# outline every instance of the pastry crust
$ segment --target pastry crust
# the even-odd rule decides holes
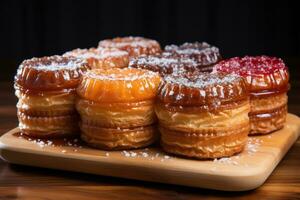
[[[91,68],[97,68],[101,69],[112,68],[124,68],[128,66],[129,60],[129,56],[127,52],[114,48],[91,48],[89,49],[75,49],[71,51],[65,53],[64,56],[71,56],[79,58],[84,60],[88,63]]]
[[[113,68],[105,70],[92,70],[85,74],[77,90],[79,97],[80,97],[76,104],[77,109],[81,117],[81,138],[91,146],[98,148],[111,150],[120,149],[131,149],[143,147],[152,144],[157,137],[153,125],[156,120],[154,109],[154,102],[158,87],[160,82],[160,78],[159,74],[147,70],[126,68],[122,69]]]
[[[250,135],[265,134],[267,134],[279,129],[283,128],[284,125],[286,121],[287,109],[287,97],[286,93],[276,95],[272,95],[268,97],[260,98],[252,98],[251,103],[251,111],[249,114],[250,121],[251,125],[251,128]]]
[[[128,129],[108,128],[104,128],[96,126],[91,126],[83,123],[80,125],[81,131],[81,138],[89,145],[93,147],[108,150],[117,150],[134,149],[138,148],[145,147],[151,144],[157,139],[158,135],[155,126],[143,126],[135,128]]]
[[[76,88],[79,82],[82,73],[90,69],[86,62],[72,57],[50,56],[51,57],[33,58],[22,62],[15,77],[15,83],[16,95],[19,100],[17,104],[18,112],[19,125],[21,132],[30,136],[44,138],[61,137],[75,135],[79,133],[78,120],[78,115],[75,108]]]
[[[75,89],[70,89],[62,91],[52,91],[41,93],[33,93],[33,94],[29,92],[25,93],[17,89],[15,93],[18,98],[17,109],[21,112],[27,115],[35,117],[49,117],[67,115],[71,115],[76,114],[76,110],[74,104],[77,95]]]
[[[134,103],[116,103],[104,104],[82,99],[79,99],[76,104],[76,107],[81,117],[82,123],[92,126],[96,126],[110,128],[131,128],[143,126],[147,126],[156,123],[156,116],[154,110],[154,100],[143,101]]]
[[[159,129],[161,133],[161,143],[164,150],[174,154],[201,159],[225,157],[235,154],[241,151],[245,146],[250,128],[248,114],[250,110],[249,97],[246,86],[242,78],[234,75],[214,74],[205,74],[193,73],[180,77],[171,74],[170,78],[166,77],[159,91],[158,100],[155,109],[159,122]]]
[[[185,132],[172,130],[160,126],[161,138],[161,145],[165,151],[173,154],[201,159],[210,159],[215,158],[226,157],[231,156],[242,151],[247,141],[247,137],[249,130],[249,123],[248,123],[237,126],[235,125],[230,128],[225,128],[222,130],[218,130],[218,134],[213,134],[214,130],[209,130],[202,132],[197,133],[189,132]]]
[[[65,115],[50,117],[37,117],[30,116],[21,112],[18,112],[19,126],[21,132],[32,137],[43,138],[50,138],[63,137],[74,136],[78,134],[79,132],[78,119],[78,115]]]
[[[185,43],[179,46],[175,45],[167,45],[164,50],[163,55],[163,56],[168,57],[183,59],[189,59],[194,60],[197,64],[197,70],[201,72],[210,72],[213,70],[213,66],[221,60],[221,56],[218,48],[210,45],[205,42],[199,43],[200,42],[195,42],[193,43]]]
[[[115,48],[126,51],[128,52],[130,57],[137,57],[143,55],[151,55],[160,54],[161,50],[160,46],[158,42],[154,40],[141,37],[133,37],[129,36],[131,37],[118,37],[116,38],[103,40],[99,42],[99,47],[110,48]]]
[[[277,58],[264,56],[256,57],[249,57],[248,56],[241,58],[237,57],[222,61],[215,66],[214,71],[216,72],[231,73],[238,74],[244,77],[248,86],[250,93],[250,98],[251,110],[249,114],[251,126],[251,130],[250,135],[259,134],[268,134],[283,127],[287,112],[287,97],[286,93],[289,88],[289,75],[288,70],[284,63],[281,59]]]

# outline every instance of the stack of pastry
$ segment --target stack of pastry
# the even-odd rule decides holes
[[[170,75],[165,77],[160,87],[158,95],[158,99],[155,110],[159,121],[159,129],[161,133],[161,144],[164,150],[170,153],[202,159],[223,157],[230,156],[243,150],[246,143],[247,137],[249,130],[249,122],[248,113],[250,109],[248,92],[246,84],[242,78],[236,75],[209,74],[207,73],[188,73],[184,75]]]
[[[130,57],[137,57],[143,55],[154,55],[159,54],[161,53],[161,49],[159,43],[156,41],[151,39],[140,37],[135,37],[129,36],[131,37],[118,37],[116,38],[103,40],[99,42],[99,47],[110,48],[115,48],[126,51],[128,52]]]
[[[211,72],[213,68],[213,66],[221,60],[221,56],[218,48],[210,45],[205,42],[199,43],[201,42],[195,42],[193,43],[185,43],[179,46],[175,45],[167,45],[164,50],[163,55],[166,57],[173,57],[182,59],[184,58],[188,58],[193,60],[197,63],[197,67],[198,71],[205,72]]]
[[[129,57],[127,52],[118,49],[112,48],[91,48],[89,49],[75,49],[71,51],[65,53],[64,56],[71,56],[79,58],[84,60],[93,68],[101,68],[103,69],[108,68],[112,68],[116,67],[121,68],[127,67],[129,62]]]
[[[85,73],[77,91],[80,98],[76,104],[77,109],[81,117],[81,138],[88,144],[94,147],[104,149],[132,149],[146,146],[154,142],[157,137],[154,124],[156,119],[154,108],[154,103],[158,87],[160,82],[160,78],[159,74],[147,70],[126,68],[122,69],[114,68],[105,70],[95,69]]]
[[[198,66],[198,65],[194,60],[187,58],[180,59],[175,57],[166,57],[162,55],[151,55],[149,56],[141,56],[130,60],[129,67],[149,70],[160,73],[161,76],[163,76],[174,73],[181,74],[179,73],[191,72],[196,70]]]
[[[82,73],[86,71],[89,68],[86,62],[72,57],[50,56],[52,57],[33,58],[22,62],[15,77],[15,83],[16,95],[19,99],[17,105],[18,111],[19,127],[22,133],[36,137],[50,137],[69,136],[78,133],[78,115],[75,109],[76,88]]]
[[[266,134],[279,129],[283,127],[286,119],[287,109],[287,92],[289,88],[289,75],[288,70],[284,63],[281,59],[272,57],[263,56],[251,57],[247,56],[242,58],[237,57],[222,61],[219,64],[215,66],[214,71],[221,72],[238,74],[244,77],[249,87],[250,93],[251,112],[249,113],[251,125],[251,130],[250,134]]]

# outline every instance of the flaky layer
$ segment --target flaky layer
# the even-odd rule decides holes
[[[80,127],[81,129],[81,138],[89,145],[93,147],[102,149],[111,150],[133,149],[147,146],[153,143],[157,139],[158,135],[155,126],[149,126],[130,129],[121,129],[103,128],[95,126],[85,125],[87,124],[82,123]]]
[[[245,101],[239,106],[232,109],[223,110],[216,112],[205,111],[201,112],[188,113],[171,111],[166,109],[159,104],[156,104],[155,111],[159,120],[160,125],[167,128],[172,130],[194,132],[200,132],[204,130],[213,129],[218,135],[218,130],[222,130],[232,126],[249,123],[248,114],[250,110],[249,101]]]
[[[153,124],[156,120],[154,109],[154,101],[144,101],[133,103],[106,103],[108,104],[94,102],[89,100],[79,99],[76,104],[76,107],[81,117],[82,122],[87,125],[103,127],[120,128],[130,128],[149,125]]]
[[[32,116],[41,117],[48,116],[48,117],[74,114],[76,113],[75,106],[76,90],[71,90],[64,92],[45,92],[41,94],[32,94],[23,92],[17,89],[15,93],[19,100],[17,104],[18,110],[27,115]]]
[[[250,113],[249,115],[251,128],[250,135],[265,134],[267,134],[280,129],[283,128],[284,125],[286,121],[287,110],[287,106],[286,104],[282,106],[274,109],[271,109],[262,113],[261,112],[256,114],[254,113]]]
[[[218,128],[218,132],[222,132],[224,134],[215,135],[213,129],[210,134],[204,131],[197,133],[177,131],[162,127],[160,127],[161,137],[161,144],[164,150],[168,152],[173,154],[196,158],[200,159],[204,159],[224,157],[231,156],[242,151],[246,143],[248,135],[249,129],[249,123],[245,123],[247,124],[234,125],[229,128],[224,128],[223,131]]]
[[[277,94],[273,94],[268,96],[258,97],[252,97],[250,98],[251,114],[267,113],[278,108],[282,107],[287,104],[288,98],[287,94],[285,93],[281,93]]]
[[[46,138],[60,137],[76,135],[79,133],[78,120],[78,116],[76,115],[59,116],[53,117],[32,117],[18,111],[19,127],[21,132],[28,135],[35,137]]]

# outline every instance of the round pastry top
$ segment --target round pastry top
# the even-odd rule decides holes
[[[55,55],[55,56],[36,58],[29,59],[22,62],[19,67],[16,74],[15,79],[15,84],[17,88],[32,90],[41,90],[39,91],[48,90],[57,90],[64,89],[73,88],[77,87],[81,74],[89,69],[88,63],[78,58],[73,57],[69,57],[59,56]]]
[[[63,56],[71,56],[83,59],[95,58],[96,59],[104,59],[110,57],[128,57],[128,53],[125,51],[120,50],[115,48],[97,48],[83,49],[79,49],[79,48],[65,53]]]
[[[142,55],[148,55],[159,54],[161,53],[161,49],[159,43],[156,41],[151,39],[140,37],[134,37],[131,36],[127,37],[118,37],[116,38],[103,40],[99,42],[99,47],[112,48],[116,48],[127,51],[128,52],[130,57],[136,57]]]
[[[249,56],[241,57],[236,57],[221,61],[213,67],[215,72],[231,73],[237,74],[243,76],[246,80],[248,85],[251,92],[259,92],[265,90],[269,91],[276,90],[287,90],[288,86],[289,76],[288,69],[282,60],[283,59],[273,57],[263,56],[259,56],[253,57]]]
[[[221,56],[218,48],[214,46],[212,46],[205,42],[199,43],[201,42],[195,42],[193,43],[185,43],[179,46],[175,45],[167,45],[163,54],[163,55],[167,56],[176,57],[184,57],[194,59],[199,65],[203,65],[205,66],[214,64],[221,60]]]
[[[77,89],[77,92],[81,98],[93,101],[106,103],[129,102],[136,102],[151,99],[155,97],[160,82],[160,78],[159,74],[148,70],[139,69],[131,68],[125,68],[121,69],[117,68],[111,68],[109,69],[95,69],[91,70],[84,74],[82,80]]]
[[[160,55],[152,55],[148,56],[141,56],[137,58],[131,60],[129,64],[129,67],[144,69],[150,70],[153,71],[158,72],[163,76],[168,74],[177,73],[182,73],[186,71],[191,71],[196,70],[198,65],[197,64],[194,60],[186,58],[187,59],[180,59],[173,57],[167,57]]]
[[[214,73],[216,74],[194,72],[181,75],[169,75],[164,78],[163,82],[160,87],[159,92],[158,98],[159,102],[172,106],[203,106],[212,107],[216,108],[225,104],[234,103],[247,99],[248,95],[247,86],[243,78],[237,75],[233,74],[228,74]]]

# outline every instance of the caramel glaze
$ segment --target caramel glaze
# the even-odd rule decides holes
[[[78,87],[77,86],[80,80],[81,74],[88,70],[90,68],[87,62],[81,60],[73,57],[53,56],[48,57],[34,58],[27,60],[23,61],[20,66],[15,77],[15,86],[18,88],[22,88],[30,90],[44,91],[65,89]]]
[[[191,73],[184,76],[175,75],[167,76],[161,85],[159,89],[159,93],[157,99],[158,103],[165,104],[169,107],[175,106],[194,107],[200,107],[200,109],[212,110],[217,109],[223,107],[232,103],[246,101],[249,97],[249,95],[245,81],[241,77],[234,75],[226,74],[215,74],[195,73]]]

